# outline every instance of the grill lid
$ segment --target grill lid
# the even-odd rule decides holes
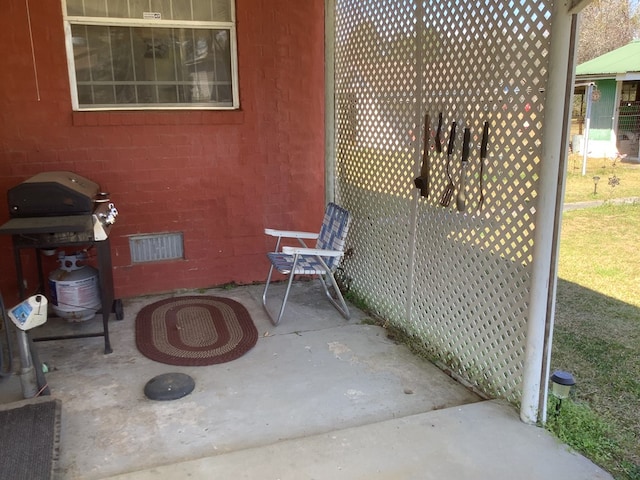
[[[20,184],[8,190],[8,202],[11,217],[31,217],[77,215],[91,214],[94,209],[94,201],[99,193],[99,184],[69,171],[52,171],[40,173],[26,180]]]

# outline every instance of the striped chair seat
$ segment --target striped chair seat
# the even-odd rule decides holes
[[[294,274],[297,275],[309,275],[322,274],[326,273],[325,269],[315,256],[307,255],[300,255],[297,262]],[[291,273],[294,260],[294,256],[281,253],[272,253],[274,252],[266,254],[273,266],[280,272],[287,275]],[[329,261],[329,257],[326,257],[325,262]]]

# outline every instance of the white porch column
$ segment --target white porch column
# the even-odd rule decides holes
[[[540,180],[533,251],[532,282],[530,293],[525,358],[520,416],[525,423],[537,423],[540,406],[541,389],[547,389],[547,381],[543,362],[544,358],[547,322],[552,322],[553,309],[547,309],[556,273],[554,247],[560,230],[556,226],[556,216],[562,214],[562,210],[556,208],[556,199],[562,192],[564,173],[559,170],[564,163],[560,157],[567,150],[562,147],[568,140],[564,134],[565,122],[569,121],[565,104],[571,101],[571,96],[566,93],[572,91],[573,75],[574,66],[572,60],[571,50],[574,44],[572,40],[572,18],[564,2],[555,2],[553,9],[549,69],[549,76],[544,117]]]

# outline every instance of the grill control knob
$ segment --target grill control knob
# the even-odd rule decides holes
[[[105,240],[108,236],[110,228],[115,222],[118,212],[114,204],[99,203],[98,211],[95,212],[93,216],[94,220],[94,239],[98,241]]]

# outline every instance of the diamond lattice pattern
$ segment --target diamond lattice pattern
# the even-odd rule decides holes
[[[536,207],[548,58],[551,5],[550,1],[480,2],[369,0],[335,0],[335,95],[336,197],[355,216],[349,240],[356,254],[344,264],[353,281],[352,289],[380,316],[414,336],[434,358],[490,395],[519,401],[522,377]],[[426,136],[428,187],[422,195],[413,182],[422,172]],[[468,160],[462,180],[465,129],[469,129]],[[486,158],[481,160],[481,146],[485,121],[488,126]],[[457,125],[450,156],[448,151],[453,121]],[[437,136],[440,113],[443,127]]]

